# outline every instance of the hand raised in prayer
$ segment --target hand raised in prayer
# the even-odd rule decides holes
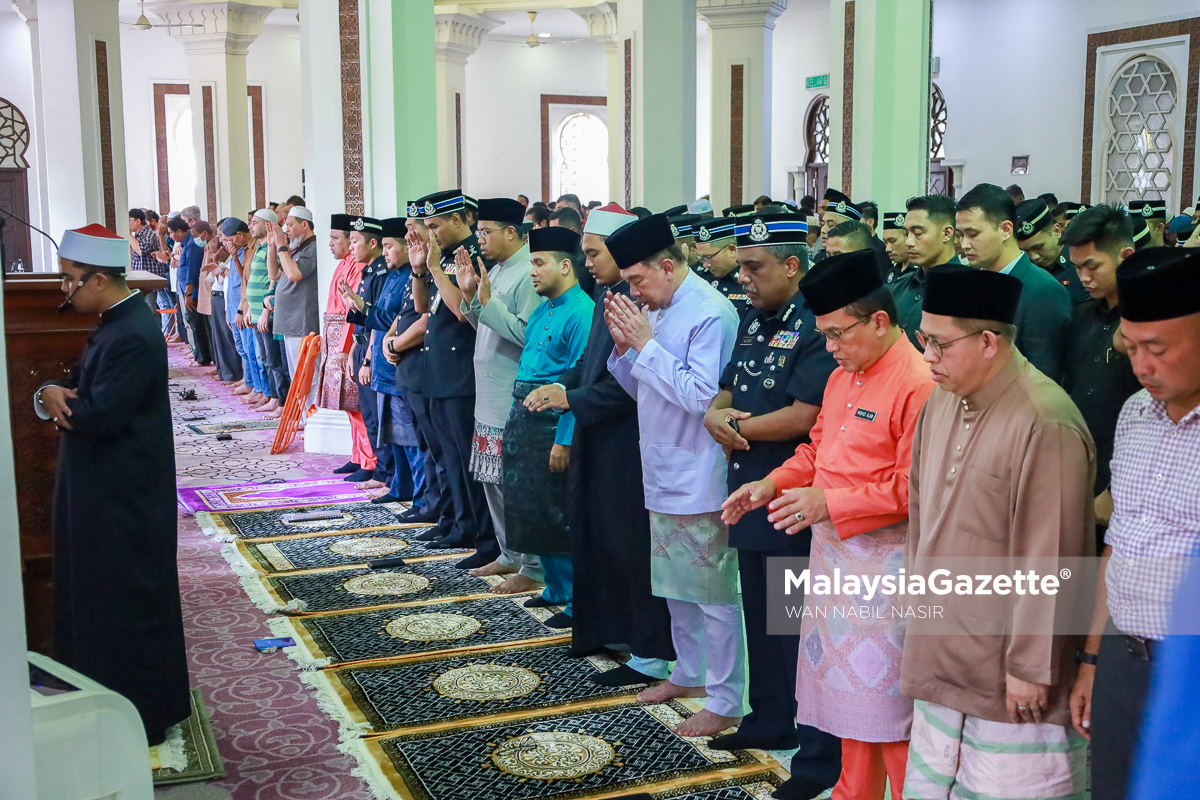
[[[769,503],[768,520],[773,523],[776,530],[783,530],[790,536],[811,525],[830,519],[824,496],[824,490],[809,487],[788,489],[782,492],[778,498]]]
[[[73,429],[68,420],[72,413],[66,403],[67,399],[77,399],[78,395],[75,390],[65,387],[50,385],[41,389],[40,397],[43,406],[51,416],[51,420],[57,427],[69,430]]]
[[[351,305],[361,311],[365,306],[365,302],[350,286],[344,278],[339,279],[337,288],[343,300],[347,305]]]
[[[274,222],[266,221],[266,225],[268,230],[268,234],[267,238],[270,245],[276,248],[287,245],[287,235],[278,224]]]
[[[570,445],[561,445],[556,443],[552,447],[549,462],[549,468],[552,473],[562,473],[566,471],[568,466],[570,449]]]
[[[465,248],[459,248],[455,254],[455,266],[458,288],[462,291],[465,302],[469,305],[476,294],[480,284],[480,278],[475,272],[474,267],[471,263],[470,257]],[[485,274],[487,270],[482,270]]]
[[[426,263],[428,248],[425,242],[416,230],[410,229],[405,236],[410,265],[412,266],[414,274],[420,275],[424,274],[424,268]]]
[[[736,524],[745,514],[754,509],[761,507],[775,497],[777,489],[773,481],[765,479],[744,484],[732,493],[722,504],[722,521],[727,524]]]
[[[623,355],[631,346],[624,329],[620,324],[615,313],[616,305],[614,298],[617,296],[611,292],[607,292],[604,300],[605,308],[604,316],[606,324],[614,340],[614,344],[618,355]]]
[[[628,344],[640,353],[644,346],[654,337],[648,318],[648,310],[638,307],[634,301],[625,295],[612,295],[612,303],[606,303],[606,319],[611,312],[617,325],[622,329],[624,337]]]
[[[541,387],[536,388],[529,393],[523,402],[524,406],[530,411],[539,412],[551,409],[569,410],[569,404],[564,390],[559,386],[552,384],[548,384]]]
[[[491,292],[490,278],[487,270],[481,257],[477,257],[479,272],[479,288],[478,295],[481,306],[486,306],[490,300]]]
[[[1048,700],[1048,686],[1025,681],[1010,675],[1006,675],[1007,694],[1006,703],[1010,722],[1015,723],[1041,722],[1043,713]]]
[[[435,237],[431,234],[428,244],[426,256],[426,270],[441,269],[442,250]]]
[[[727,457],[732,450],[750,450],[749,442],[728,424],[731,419],[743,420],[753,416],[749,413],[730,408],[710,408],[705,412],[704,423],[706,428],[715,441],[726,450]]]

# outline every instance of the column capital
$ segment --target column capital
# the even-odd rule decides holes
[[[435,11],[435,49],[437,60],[454,61],[465,64],[466,60],[481,44],[484,36],[489,32],[503,23],[499,20],[472,12],[461,6],[453,6],[445,11]]]
[[[165,1],[149,4],[146,9],[162,19],[172,37],[183,45],[188,54],[223,53],[231,55],[245,55],[249,46],[261,33],[264,20],[276,8],[291,7],[283,2],[170,2]]]
[[[27,24],[37,22],[37,4],[36,0],[11,0],[11,6],[13,11]]]
[[[572,8],[570,9],[584,20],[587,25],[589,37],[605,40],[612,40],[618,32],[617,23],[617,2],[601,2],[589,7]]]
[[[706,21],[710,29],[762,27],[771,30],[775,27],[775,19],[787,9],[787,0],[696,0],[697,15]]]

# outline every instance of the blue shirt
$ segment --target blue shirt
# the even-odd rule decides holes
[[[376,302],[368,306],[365,312],[367,328],[375,331],[371,347],[371,388],[377,392],[398,396],[402,393],[396,387],[396,367],[387,361],[383,354],[383,340],[399,312],[410,289],[411,281],[411,266],[406,264],[398,268],[388,270],[386,278]]]
[[[592,299],[576,284],[556,298],[548,300],[535,308],[529,318],[525,331],[525,340],[518,366],[517,381],[542,384],[554,382],[568,369],[574,366],[582,355],[589,336],[594,305]],[[559,419],[555,440],[558,445],[570,445],[573,437],[574,417],[568,410]]]
[[[191,298],[196,299],[198,295],[199,275],[203,260],[204,252],[203,245],[196,242],[190,232],[182,242],[179,270],[184,277],[184,285],[191,285]]]
[[[226,300],[226,316],[229,323],[234,326],[241,300],[240,291],[242,281],[240,271],[235,265],[232,258],[227,261],[229,271],[225,290]],[[239,248],[237,252],[237,261],[244,264],[245,248]]]

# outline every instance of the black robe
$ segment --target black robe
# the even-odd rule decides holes
[[[55,658],[134,702],[149,734],[154,735],[190,716],[189,685],[176,560],[177,517],[176,480],[166,346],[156,317],[139,298],[131,298],[106,310],[89,338],[80,362],[65,380],[54,383],[75,389],[79,399],[69,400],[71,430],[61,430],[54,507]]]
[[[609,644],[626,644],[639,657],[675,660],[671,637],[669,612],[665,600],[651,593],[650,571],[651,561],[649,518],[644,502],[636,401],[616,382],[606,365],[614,344],[604,319],[604,296],[609,287],[597,285],[594,297],[596,302],[588,341],[581,360],[560,378],[576,422],[568,475],[570,526],[573,550],[574,576],[573,653],[590,654]],[[622,280],[612,291],[628,295],[628,285]]]

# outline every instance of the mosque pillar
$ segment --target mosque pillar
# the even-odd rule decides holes
[[[931,23],[932,0],[831,0],[830,134],[829,183],[857,200],[873,199],[883,209],[902,207],[907,198],[926,193],[928,163]]]
[[[618,31],[616,2],[603,2],[591,7],[571,9],[587,23],[590,37],[602,42],[606,56],[606,80],[608,140],[609,200],[624,205],[626,201],[625,144],[626,119],[625,112],[625,78],[624,41]]]
[[[35,96],[32,127],[39,166],[39,213],[34,214],[34,221],[57,238],[63,230],[98,222],[123,235],[128,235],[127,203],[120,40],[116,0],[19,0],[13,6],[26,21],[31,31]],[[35,246],[42,253],[43,269],[57,271],[52,252]]]
[[[464,6],[455,6],[456,13],[436,13],[435,18],[435,76],[437,120],[436,136],[437,146],[437,184],[439,189],[464,187],[467,179],[463,136],[466,108],[466,92],[465,69],[468,57],[481,45],[484,34],[501,24],[497,20],[469,12]]]
[[[621,49],[624,118],[620,167],[626,177],[622,200],[633,206],[641,205],[657,211],[695,199],[696,173],[696,0],[621,0],[617,36]],[[613,117],[610,105],[610,131]]]
[[[711,83],[712,109],[711,150],[712,202],[715,209],[751,202],[770,188],[772,89],[772,44],[775,20],[786,8],[788,0],[697,0],[697,14],[706,21],[711,32]]]

